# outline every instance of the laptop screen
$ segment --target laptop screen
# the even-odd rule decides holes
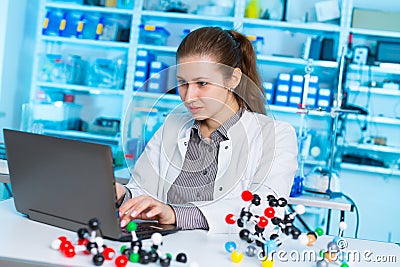
[[[17,210],[32,219],[52,225],[75,231],[79,228],[86,225],[91,218],[97,217],[101,223],[102,235],[117,239],[121,232],[117,215],[118,210],[116,205],[115,184],[111,152],[109,146],[35,134],[5,129],[4,133],[11,183],[14,195],[14,200]]]

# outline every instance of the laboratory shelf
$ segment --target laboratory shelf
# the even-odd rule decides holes
[[[177,111],[182,112],[187,112],[187,110],[184,106],[179,96],[175,94],[170,94],[166,93],[164,94],[145,92],[141,92],[137,91],[132,93],[132,98],[137,104],[138,109],[148,108],[144,111],[150,111],[154,109],[164,109]],[[145,105],[142,108],[141,105],[143,104]]]
[[[347,117],[348,120],[354,120],[352,121],[361,120],[366,120],[367,122],[380,124],[384,124],[396,126],[400,126],[400,119],[386,117],[380,116],[369,116],[359,115],[349,114]]]
[[[133,9],[123,9],[111,7],[103,7],[97,6],[83,5],[70,3],[58,2],[47,2],[45,5],[46,8],[54,8],[68,10],[74,10],[88,12],[95,12],[108,13],[115,14],[128,15],[132,15],[133,13]]]
[[[362,150],[367,151],[382,152],[387,153],[400,154],[400,147],[387,146],[370,144],[363,144],[353,143],[349,143],[343,145],[344,148]]]
[[[378,37],[379,37],[400,38],[400,32],[389,31],[375,30],[366,29],[358,28],[350,28],[350,32],[357,35],[371,36]]]
[[[93,46],[104,48],[119,48],[128,49],[130,45],[129,44],[129,43],[114,41],[93,40],[85,39],[79,39],[66,37],[50,36],[46,36],[42,35],[42,40],[48,42],[54,42],[70,44]]]
[[[323,160],[306,160],[303,162],[307,165],[323,166],[326,166],[327,164],[327,162]]]
[[[295,107],[280,106],[274,105],[268,105],[268,106],[272,111],[277,112],[285,113],[300,114],[306,111]],[[323,117],[330,116],[330,113],[324,111],[308,110],[307,113],[307,115]]]
[[[64,90],[68,90],[78,92],[86,93],[96,95],[123,95],[125,94],[123,89],[104,89],[97,87],[90,87],[81,85],[65,84],[60,83],[44,82],[37,82],[36,85],[40,87],[47,88],[52,88]]]
[[[390,89],[373,87],[357,86],[350,85],[349,88],[351,92],[370,93],[372,94],[390,96],[400,96],[400,90]]]
[[[307,65],[309,61],[308,59],[296,58],[292,57],[272,56],[260,54],[258,55],[257,56],[257,60],[260,62],[274,62],[281,63],[289,65],[296,65],[305,66]],[[338,67],[338,63],[334,61],[329,61],[313,60],[312,63],[314,67],[332,68],[336,68]]]
[[[386,64],[382,64],[379,66],[364,65],[350,64],[349,66],[349,70],[358,71],[368,71],[385,74],[400,74],[400,64],[394,64],[388,63]]]
[[[181,102],[180,96],[175,94],[171,94],[165,93],[165,94],[146,92],[141,92],[137,91],[133,93],[133,97],[141,97],[147,99],[157,100],[161,99],[166,101],[177,102]]]
[[[374,173],[374,174],[393,175],[400,176],[400,170],[381,167],[371,166],[355,164],[347,163],[342,163],[341,165],[341,169],[344,170],[349,170],[365,172]]]
[[[103,135],[85,132],[70,130],[53,130],[45,129],[44,131],[43,129],[43,134],[58,137],[75,139],[80,140],[97,141],[101,141],[105,143],[116,144],[118,144],[120,140],[120,136],[115,136]]]
[[[282,30],[295,30],[301,32],[332,32],[339,33],[341,29],[338,25],[319,23],[298,23],[286,22],[271,20],[254,19],[250,18],[244,18],[243,23],[244,27],[257,27],[259,26],[275,28],[279,28]]]
[[[165,20],[173,22],[188,21],[192,21],[196,23],[197,24],[214,24],[219,22],[220,23],[233,24],[234,20],[234,18],[233,17],[221,16],[208,16],[193,14],[184,13],[170,12],[164,12],[147,10],[143,10],[141,14],[142,14],[142,17],[148,17],[152,19],[163,20]]]
[[[163,52],[168,54],[175,53],[176,53],[177,49],[177,47],[171,46],[159,46],[153,45],[139,44],[137,45],[138,49],[143,49],[151,51]]]

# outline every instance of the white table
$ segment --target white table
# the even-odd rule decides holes
[[[0,266],[10,267],[19,266],[93,266],[90,256],[80,254],[72,258],[65,258],[61,253],[50,248],[50,243],[60,235],[65,235],[72,240],[77,235],[73,232],[32,221],[16,212],[12,198],[4,201],[0,201]],[[184,231],[164,237],[163,252],[169,252],[174,256],[181,252],[186,253],[190,263],[196,262],[201,266],[213,267],[218,266],[236,267],[251,266],[261,266],[260,260],[245,256],[240,264],[233,263],[230,259],[229,253],[224,250],[224,243],[229,240],[229,235],[210,235],[205,231],[198,230],[196,231]],[[349,266],[398,266],[400,261],[400,248],[396,244],[352,239],[346,239],[349,245],[348,249],[352,251],[359,251],[361,256],[361,262],[351,262]],[[322,249],[326,249],[326,244],[333,239],[329,236],[321,236],[312,247],[301,246],[299,242],[291,239],[285,241],[275,256],[275,266],[302,266],[307,267],[316,266],[316,262],[304,261],[294,263],[290,256],[303,251],[313,251],[317,254]],[[378,264],[374,262],[367,262],[363,259],[365,252],[374,260],[377,256],[393,256],[397,262],[392,263]],[[118,251],[122,243],[106,240],[106,244]],[[114,261],[106,261],[103,266],[108,267],[114,266]],[[171,267],[186,266],[190,265],[173,262]],[[144,240],[144,247],[149,248],[151,244],[149,240]],[[142,266],[138,264],[128,263],[127,267]],[[231,238],[238,239],[237,235],[232,235]],[[243,249],[247,246],[241,241]],[[160,266],[155,264],[150,264],[146,266]]]

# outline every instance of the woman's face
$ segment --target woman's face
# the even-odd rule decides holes
[[[178,88],[180,97],[194,118],[198,120],[213,119],[217,121],[224,120],[227,114],[231,114],[232,111],[236,112],[237,103],[232,93],[228,91],[229,86],[223,75],[221,68],[223,65],[219,64],[207,57],[203,56],[188,56],[179,59],[178,64],[177,72]]]

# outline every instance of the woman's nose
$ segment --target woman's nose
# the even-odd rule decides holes
[[[196,83],[188,83],[185,97],[185,101],[190,102],[191,102],[197,98],[197,90]]]

